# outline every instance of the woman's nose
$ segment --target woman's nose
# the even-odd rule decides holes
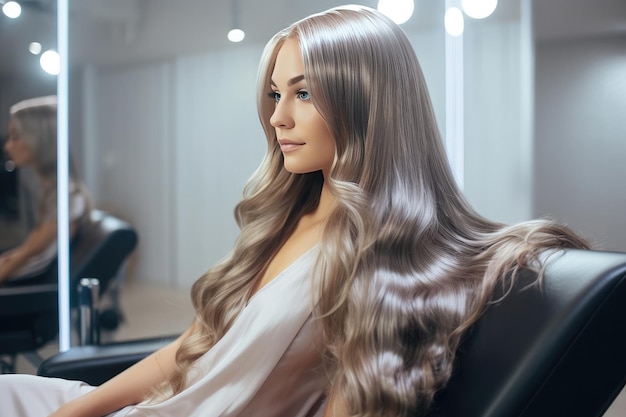
[[[270,119],[270,123],[273,127],[278,128],[290,128],[294,126],[293,118],[290,114],[288,107],[283,101],[277,103],[273,113]]]

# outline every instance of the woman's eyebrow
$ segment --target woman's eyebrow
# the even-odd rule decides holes
[[[298,75],[288,80],[287,84],[289,85],[287,86],[291,86],[305,79],[304,75]],[[270,85],[275,87],[277,86],[275,83],[271,78],[270,80]]]

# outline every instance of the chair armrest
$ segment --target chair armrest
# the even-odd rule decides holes
[[[113,343],[100,345],[90,345],[73,347],[69,350],[55,355],[43,361],[37,371],[37,375],[83,381],[93,385],[99,385],[176,339],[178,335]]]
[[[3,317],[17,316],[38,313],[48,311],[58,311],[58,286],[55,281],[54,283],[44,283],[4,286],[0,287],[0,315]]]

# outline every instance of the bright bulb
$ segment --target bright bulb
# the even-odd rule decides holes
[[[40,43],[36,42],[31,42],[29,45],[29,52],[34,55],[38,55],[41,53],[42,47]]]
[[[414,10],[414,0],[379,0],[377,7],[378,11],[384,14],[398,24],[404,23],[410,19],[413,14]]]
[[[3,5],[2,10],[5,15],[10,18],[16,18],[20,16],[21,14],[21,8],[20,4],[14,1],[9,1]]]
[[[450,7],[446,12],[444,18],[444,24],[446,32],[450,35],[455,37],[459,36],[463,33],[464,29],[464,21],[463,14],[460,9],[454,7]]]
[[[40,60],[40,65],[45,72],[52,75],[58,75],[60,71],[60,56],[56,51],[52,50],[47,50],[41,55]]]
[[[462,0],[461,4],[464,12],[470,17],[477,19],[481,19],[485,18],[489,16],[493,13],[497,6],[497,0]]]
[[[233,29],[229,31],[227,36],[229,41],[234,42],[241,42],[245,37],[245,33],[243,30],[239,29]]]

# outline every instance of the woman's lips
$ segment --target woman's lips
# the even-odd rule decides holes
[[[294,151],[296,149],[304,145],[306,143],[285,139],[280,139],[282,140],[278,140],[282,153]]]

